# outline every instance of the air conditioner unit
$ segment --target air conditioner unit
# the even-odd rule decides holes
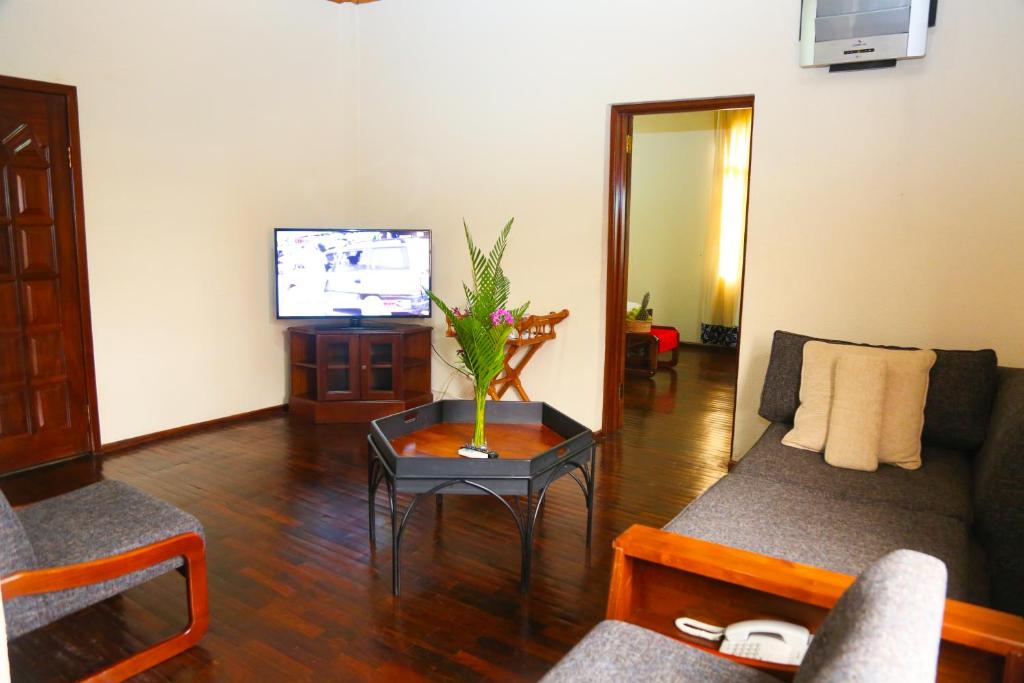
[[[922,57],[926,54],[927,33],[930,17],[934,23],[934,0],[803,0],[801,32],[801,67],[832,66],[834,70],[841,70],[895,65],[895,60]]]

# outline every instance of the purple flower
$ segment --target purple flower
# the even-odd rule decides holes
[[[492,325],[496,327],[502,324],[506,324],[511,326],[515,324],[514,320],[510,312],[503,308],[499,308],[492,313],[491,316]]]

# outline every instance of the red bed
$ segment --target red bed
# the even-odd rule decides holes
[[[657,338],[658,350],[658,354],[666,353],[678,349],[680,341],[680,337],[679,332],[676,328],[667,326],[658,326],[654,325],[651,330],[651,334]]]

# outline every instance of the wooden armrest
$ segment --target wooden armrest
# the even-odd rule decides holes
[[[641,525],[634,525],[614,540],[613,548],[631,557],[786,597],[819,606],[830,608],[842,593],[853,581],[852,577],[816,568]]]
[[[613,541],[615,553],[607,616],[655,629],[686,642],[692,642],[672,631],[671,618],[685,613],[699,619],[728,623],[758,616],[772,616],[807,625],[813,632],[855,577],[737,549],[636,524]],[[1024,652],[1024,618],[1010,614],[954,600],[947,600],[942,631],[943,653],[940,663],[940,679],[968,680],[983,667],[1000,669],[1002,680],[1022,680],[1015,664]],[[993,677],[977,675],[974,681]]]
[[[190,532],[113,556],[71,565],[18,572],[0,579],[0,589],[4,602],[23,596],[76,588],[106,581],[152,566],[173,558],[183,556],[191,560],[201,556],[204,551],[204,541],[198,533]]]

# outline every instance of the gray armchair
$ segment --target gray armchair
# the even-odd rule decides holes
[[[909,550],[891,552],[871,566],[847,589],[818,630],[794,679],[795,683],[880,683],[894,681],[910,683],[935,681],[946,588],[946,567],[936,558]],[[608,620],[599,624],[543,679],[544,683],[635,681],[714,681],[772,683],[779,680],[761,671],[686,645],[666,636],[624,622]]]
[[[8,639],[15,638],[170,571],[180,569],[186,578],[190,620],[185,630],[93,675],[88,680],[118,681],[130,677],[195,645],[209,626],[203,528],[193,516],[119,481],[105,481],[15,510],[0,494],[0,589],[3,599]]]

